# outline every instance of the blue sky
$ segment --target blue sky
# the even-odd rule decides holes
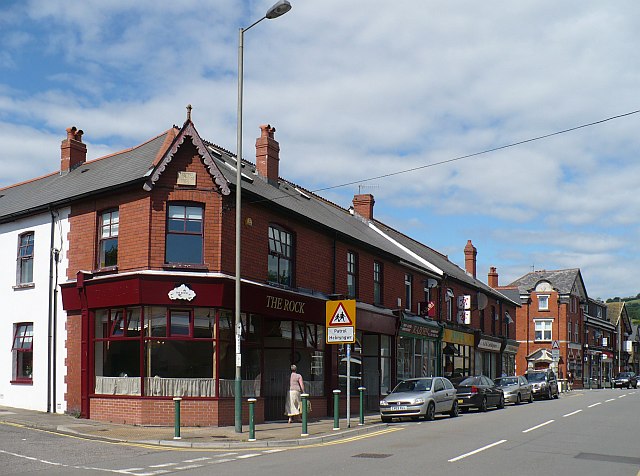
[[[550,138],[431,167],[424,166],[521,141],[640,109],[637,92],[640,81],[639,28],[640,4],[633,1],[603,2],[593,1],[445,2],[409,0],[359,2],[292,0],[293,9],[281,18],[262,22],[245,34],[244,157],[254,162],[254,143],[262,123],[274,125],[281,150],[280,175],[313,191],[423,166],[416,171],[363,182],[360,191],[374,194],[376,218],[449,256],[456,263],[464,267],[463,247],[470,238],[478,249],[478,276],[485,281],[490,266],[496,266],[503,285],[534,269],[581,268],[589,296],[602,299],[639,294],[639,245],[640,113]],[[273,1],[205,0],[158,1],[86,0],[73,4],[57,0],[1,1],[0,6],[0,141],[0,187],[55,171],[59,166],[59,146],[69,125],[84,129],[90,159],[137,144],[185,120],[185,105],[193,104],[193,119],[202,137],[235,151],[238,27],[246,27],[264,14]],[[360,188],[357,184],[320,191],[323,196],[346,208]]]

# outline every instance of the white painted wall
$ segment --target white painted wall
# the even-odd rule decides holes
[[[61,293],[58,286],[57,307],[57,327],[55,334],[57,341],[55,408],[49,407],[47,395],[49,386],[48,357],[48,345],[50,270],[51,236],[52,216],[48,212],[0,225],[0,406],[4,406],[61,413],[67,410],[64,398],[66,369],[65,363],[66,315],[62,307]],[[33,384],[12,384],[13,374],[13,360],[12,349],[15,324],[22,322],[33,322]],[[34,231],[34,244],[33,287],[21,289],[15,288],[18,244],[19,235],[28,231]],[[58,218],[55,223],[54,232],[54,248],[61,250],[58,268],[58,283],[66,281],[67,258],[69,226],[68,222],[69,208],[58,210]],[[54,400],[52,387],[50,403]]]

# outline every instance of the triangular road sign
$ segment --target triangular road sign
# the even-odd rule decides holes
[[[340,303],[337,307],[330,321],[329,322],[329,326],[353,326],[353,322],[346,311],[342,303]]]
[[[559,349],[559,344],[557,340],[554,340],[552,343],[552,349]]]

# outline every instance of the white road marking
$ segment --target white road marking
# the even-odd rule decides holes
[[[239,459],[244,459],[253,457],[257,456],[261,456],[260,455],[259,453],[248,453],[250,454],[245,454],[237,456],[236,458]]]
[[[201,458],[196,458],[182,461],[185,463],[191,463],[203,461],[207,461],[211,459],[212,458],[206,457],[199,457]]]
[[[283,449],[269,449],[271,450],[266,450],[262,453],[272,453],[281,452],[285,450]]]
[[[588,406],[588,408],[591,408],[602,404],[602,402],[598,402],[594,404]]]
[[[231,462],[236,460],[233,458],[224,458],[222,459],[214,460],[209,463],[210,464],[217,464]]]
[[[574,415],[583,411],[584,410],[580,409],[578,410],[577,410],[573,412],[563,415],[563,417],[568,417]]]
[[[555,421],[554,419],[548,421],[530,428],[521,432],[526,433],[527,433],[534,430],[549,424]]]
[[[627,396],[628,395],[625,394],[618,396],[618,398],[623,398]]]
[[[503,439],[470,452],[448,460],[448,462],[455,462],[488,449],[501,444],[507,441]]]
[[[205,465],[190,464],[192,465],[178,466],[174,469],[176,470],[183,470],[199,468],[204,466]]]
[[[148,467],[153,468],[161,468],[173,466],[177,465],[178,463],[173,462],[171,463],[167,463],[151,465]]]
[[[615,398],[613,398],[605,400],[605,404],[607,402],[615,401]]]

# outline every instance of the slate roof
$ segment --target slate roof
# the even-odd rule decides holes
[[[167,138],[173,132],[170,130],[138,146],[101,158],[87,162],[63,175],[57,172],[25,182],[0,189],[0,223],[10,221],[24,215],[45,211],[49,205],[58,206],[66,204],[73,200],[130,184],[138,181],[142,182],[152,167]]]
[[[508,300],[519,306],[519,301],[508,297],[469,275],[443,255],[432,249],[375,220],[371,223],[402,246],[397,245],[374,230],[368,221],[292,183],[280,178],[276,187],[257,174],[253,163],[243,160],[243,192],[245,200],[268,203],[300,218],[307,221],[310,225],[332,230],[363,245],[371,247],[416,267],[427,275],[440,277],[442,273],[495,297]],[[167,160],[167,154],[174,142],[192,124],[189,119],[181,129],[175,127],[138,146],[98,159],[86,162],[62,176],[58,172],[23,183],[0,189],[0,223],[10,221],[22,216],[46,211],[49,206],[59,206],[68,204],[75,200],[138,183],[142,189],[151,176],[162,172]],[[232,153],[214,144],[204,141],[216,165],[228,183],[235,187],[236,179],[236,160]]]
[[[572,269],[556,270],[546,271],[548,270],[533,271],[519,278],[508,285],[509,288],[517,287],[521,294],[529,293],[540,281],[548,281],[561,294],[570,294],[577,280],[581,282],[580,270],[577,267]]]

